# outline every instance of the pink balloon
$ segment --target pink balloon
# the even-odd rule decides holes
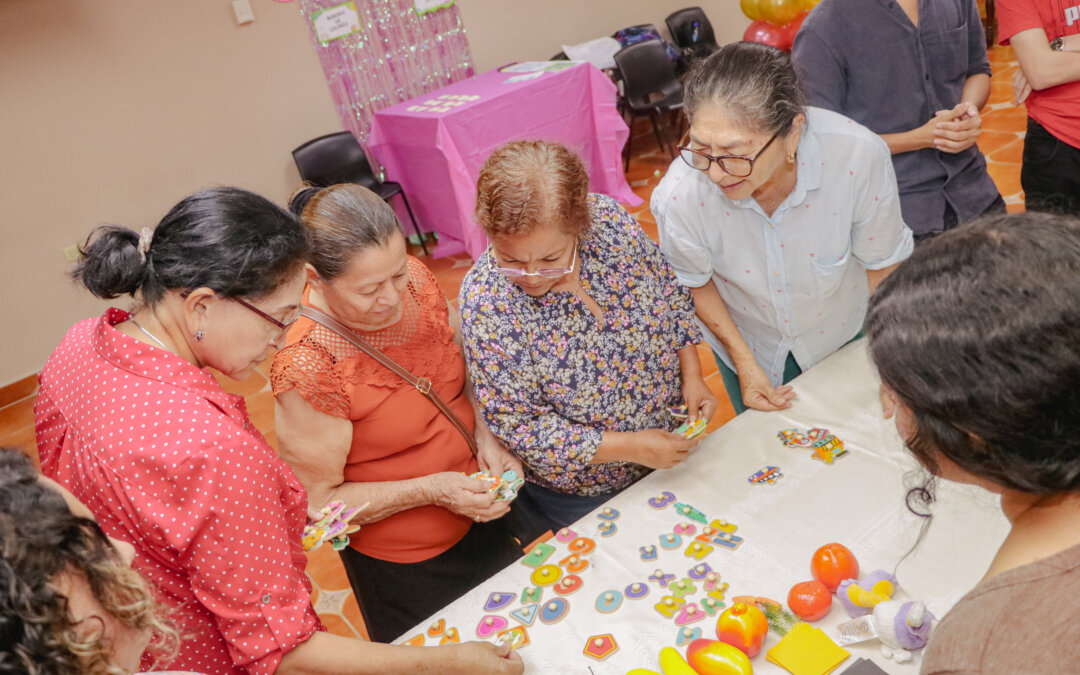
[[[743,40],[770,45],[780,49],[787,49],[791,46],[785,43],[786,35],[784,27],[780,26],[776,26],[765,21],[759,20],[751,23],[744,33]]]

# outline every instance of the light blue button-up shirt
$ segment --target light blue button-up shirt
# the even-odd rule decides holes
[[[913,249],[912,232],[903,222],[890,152],[884,142],[866,128],[838,114],[810,106],[798,148],[796,187],[769,217],[753,197],[732,202],[704,173],[676,158],[652,195],[651,207],[660,231],[661,246],[682,284],[696,289],[713,280],[739,331],[774,386],[781,384],[785,360],[790,352],[804,371],[829,355],[860,332],[868,303],[867,270],[886,268],[907,258]],[[703,326],[706,341],[730,368],[735,366],[718,338]]]

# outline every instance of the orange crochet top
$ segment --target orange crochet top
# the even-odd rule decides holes
[[[353,440],[344,471],[345,481],[370,482],[405,480],[443,471],[476,472],[478,465],[462,435],[429,399],[381,364],[332,331],[303,316],[289,331],[286,347],[277,354],[272,367],[271,382],[275,395],[294,389],[319,412],[353,421]],[[409,280],[403,317],[396,325],[360,336],[416,376],[430,378],[436,391],[470,430],[474,427],[474,414],[465,392],[465,366],[461,349],[454,342],[445,299],[432,273],[412,256],[408,261]],[[398,563],[413,563],[429,559],[449,549],[465,535],[472,521],[440,507],[429,505],[402,511],[364,527],[351,538],[351,547],[371,557]]]

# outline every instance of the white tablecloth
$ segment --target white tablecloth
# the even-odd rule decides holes
[[[798,396],[791,410],[769,413],[747,411],[705,439],[689,460],[672,470],[655,472],[607,503],[620,512],[615,535],[601,538],[597,513],[582,518],[571,529],[597,541],[580,590],[566,597],[571,609],[561,622],[545,624],[538,620],[527,628],[531,644],[519,650],[530,673],[617,673],[641,666],[659,671],[657,656],[662,646],[675,646],[680,628],[653,608],[667,593],[648,577],[658,568],[681,579],[697,562],[684,554],[688,540],[676,550],[661,549],[658,538],[679,523],[692,523],[669,507],[657,511],[646,502],[664,490],[704,512],[709,519],[723,519],[737,526],[744,543],[734,552],[717,548],[704,559],[729,584],[728,595],[761,595],[785,602],[791,585],[812,579],[809,564],[812,553],[824,543],[841,542],[857,556],[863,575],[877,569],[893,570],[917,537],[921,521],[906,510],[904,478],[917,465],[903,447],[891,420],[882,419],[877,383],[864,340],[849,345],[793,382]],[[898,598],[922,599],[939,618],[981,578],[1008,528],[994,496],[978,489],[944,483],[939,487],[932,525],[920,546],[897,568]],[[519,624],[509,613],[521,607],[520,596],[534,569],[515,563],[402,637],[402,641],[422,632],[440,618],[458,630],[461,640],[474,639],[490,593],[512,593],[518,596],[508,607],[491,613],[506,618],[511,627]],[[811,450],[787,448],[776,438],[779,429],[825,427],[843,441],[849,453],[831,465],[811,458]],[[649,585],[649,596],[636,600],[626,599],[615,613],[601,614],[595,608],[596,597],[608,590],[622,590],[634,581]],[[833,672],[840,672],[858,657],[868,657],[890,673],[917,673],[918,659],[902,666],[883,658],[875,641],[847,647],[853,655]],[[620,649],[602,663],[582,655],[588,636],[613,633]],[[836,599],[828,616],[814,623],[835,639],[837,624],[850,619]],[[784,476],[775,485],[750,485],[747,477],[767,465],[779,466]],[[752,660],[756,674],[787,672],[766,660],[764,652],[780,639],[771,630],[761,653]],[[702,637],[715,638],[715,616],[689,625],[702,628]],[[657,561],[641,561],[639,546],[657,545]],[[558,548],[547,562],[556,564],[568,554],[566,543],[550,540]],[[701,582],[688,601],[703,597]],[[548,587],[541,603],[558,596]],[[426,645],[438,644],[439,638],[427,637]]]

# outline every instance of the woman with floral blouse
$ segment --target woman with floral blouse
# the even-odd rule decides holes
[[[642,231],[636,222],[612,198],[588,193],[588,178],[580,158],[558,143],[518,141],[500,148],[487,160],[478,180],[476,218],[493,242],[463,280],[460,301],[466,359],[477,397],[490,429],[524,462],[527,482],[512,510],[522,541],[575,521],[655,468],[669,468],[684,460],[695,443],[671,432],[681,423],[668,409],[686,404],[690,420],[712,418],[718,402],[702,379],[696,345],[701,340],[689,292],[678,283],[657,246]]]

